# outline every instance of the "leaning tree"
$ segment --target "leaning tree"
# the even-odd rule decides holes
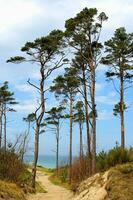
[[[59,30],[55,30],[51,32],[50,31],[49,35],[39,38],[32,42],[27,42],[24,47],[22,47],[21,51],[25,53],[26,53],[26,57],[19,56],[13,57],[12,57],[6,62],[17,63],[22,63],[22,62],[34,64],[38,67],[39,72],[40,76],[39,80],[39,84],[34,83],[30,81],[30,79],[29,78],[28,83],[36,89],[39,93],[39,98],[38,104],[34,112],[35,116],[35,138],[34,157],[32,173],[32,184],[33,188],[35,188],[36,168],[38,159],[39,143],[39,136],[41,128],[41,124],[43,120],[45,111],[45,103],[46,99],[45,98],[45,94],[47,90],[46,85],[46,81],[53,71],[60,67],[64,64],[68,62],[67,61],[63,52],[62,48],[64,45],[63,36],[63,32]]]
[[[106,73],[106,77],[110,80],[111,80],[115,89],[115,90],[119,95],[119,103],[115,105],[114,109],[114,113],[115,115],[120,114],[121,128],[121,145],[123,149],[125,146],[125,135],[124,116],[124,112],[127,107],[125,103],[125,91],[129,88],[133,86],[132,83],[133,73],[133,33],[130,33],[132,34],[126,32],[125,28],[121,27],[116,30],[113,37],[105,43],[105,50],[106,56],[102,58],[101,62],[105,65],[108,66],[108,70]]]

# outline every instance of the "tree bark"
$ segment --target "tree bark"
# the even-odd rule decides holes
[[[4,108],[4,150],[6,151],[7,137],[7,133],[6,129],[7,123],[6,110],[6,105]]]
[[[84,96],[85,112],[86,129],[87,139],[87,152],[89,160],[89,164],[88,168],[89,166],[88,172],[89,170],[89,175],[91,175],[92,171],[92,162],[91,147],[91,141],[90,134],[89,119],[89,113],[88,102],[87,93],[86,78],[84,66],[82,66],[82,70],[83,82],[83,89],[84,95],[82,96]]]
[[[83,144],[82,131],[82,124],[83,123],[79,122],[80,136],[80,158],[84,157],[83,156]]]
[[[69,165],[70,169],[69,180],[70,184],[71,183],[72,177],[72,132],[73,118],[73,102],[72,95],[70,95],[70,158]]]
[[[120,113],[121,127],[121,147],[124,148],[125,148],[125,134],[124,119],[124,79],[123,81],[124,74],[122,73],[124,73],[122,68],[121,66],[120,73]]]
[[[92,174],[96,173],[96,111],[95,96],[95,77],[96,79],[95,74],[95,67],[92,63],[91,65],[91,84],[90,93],[91,97],[92,109]]]
[[[35,138],[34,153],[34,158],[32,170],[32,187],[35,188],[36,176],[36,170],[38,158],[39,146],[39,133],[38,135],[39,131],[40,128],[37,124],[35,134]]]
[[[1,104],[0,117],[0,149],[2,146],[2,119],[3,111],[2,106]]]
[[[57,127],[57,137],[56,138],[57,142],[57,146],[56,149],[57,147],[56,152],[56,165],[57,177],[59,173],[59,124]]]
[[[44,92],[44,78],[45,80],[44,73],[44,65],[42,64],[40,68],[40,73],[41,77],[40,84],[40,104],[39,109],[36,110],[41,112],[39,114],[37,117],[36,115],[36,122],[35,137],[35,144],[34,159],[32,171],[32,187],[35,188],[36,174],[36,170],[38,158],[39,146],[39,137],[41,124],[44,116],[45,111],[45,107]],[[37,115],[37,111],[36,114]]]
[[[89,115],[88,102],[87,93],[86,78],[84,67],[82,67],[83,71],[83,84],[84,98],[85,110],[86,122],[87,136],[87,142],[88,154],[91,155],[90,142],[90,135],[89,120]]]

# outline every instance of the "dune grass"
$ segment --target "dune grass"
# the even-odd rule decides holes
[[[133,163],[126,163],[128,164],[118,165],[110,170],[109,175],[109,180],[107,186],[108,196],[107,200],[133,200]]]
[[[24,200],[26,199],[24,193],[16,184],[8,182],[2,181],[0,179],[0,200],[4,199],[7,200],[13,199],[14,200]]]

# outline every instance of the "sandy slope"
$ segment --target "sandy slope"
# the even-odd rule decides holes
[[[41,182],[42,185],[47,192],[48,193],[39,193],[34,195],[34,194],[29,196],[28,199],[29,200],[72,200],[72,193],[68,190],[59,186],[54,185],[48,180],[49,176],[47,173],[39,172],[37,174],[37,178],[39,182]]]

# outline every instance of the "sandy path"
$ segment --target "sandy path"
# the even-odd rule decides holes
[[[42,185],[47,192],[48,193],[39,193],[31,195],[28,198],[28,200],[72,200],[72,193],[68,190],[62,187],[58,186],[57,186],[53,184],[48,180],[49,176],[47,173],[39,172],[37,174],[37,179]]]

